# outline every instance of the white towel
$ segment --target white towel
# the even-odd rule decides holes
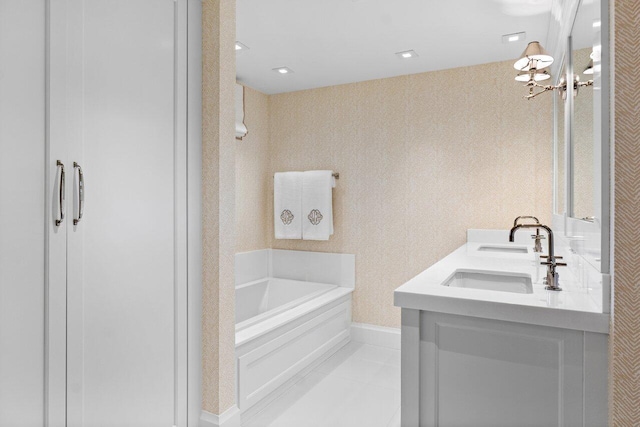
[[[284,173],[276,173],[274,177],[274,230],[276,239],[302,239],[302,196],[303,172],[286,172]]]
[[[302,210],[303,216],[302,221],[302,235],[304,240],[328,240],[333,233],[332,189],[335,185],[335,180],[332,175],[332,171],[326,170],[322,171],[308,171],[303,173],[302,200]]]

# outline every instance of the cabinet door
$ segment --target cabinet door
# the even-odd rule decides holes
[[[186,368],[184,346],[186,287],[184,264],[186,249],[184,236],[186,207],[184,196],[185,169],[184,88],[186,64],[183,49],[185,24],[184,1],[164,0],[67,0],[67,76],[70,158],[82,168],[84,181],[83,216],[77,224],[68,223],[68,279],[67,418],[69,426],[184,426],[186,406],[184,382]],[[79,167],[73,173],[73,203],[69,217],[79,219]]]
[[[584,334],[580,331],[496,320],[422,311],[420,315],[419,371],[420,426],[428,427],[443,426],[540,427],[583,426],[584,405]]]
[[[42,426],[44,421],[45,265],[45,0],[0,0],[0,427]]]

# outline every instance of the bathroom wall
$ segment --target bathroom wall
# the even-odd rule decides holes
[[[552,168],[552,103],[550,94],[528,101],[524,100],[525,89],[515,82],[512,61],[504,62],[269,96],[271,170],[268,180],[268,232],[272,248],[352,253],[356,254],[356,287],[353,310],[354,321],[384,326],[400,327],[400,310],[393,306],[393,290],[464,243],[467,228],[509,228],[515,216],[533,213],[546,223],[551,214]],[[280,170],[332,169],[341,173],[334,195],[335,235],[327,242],[277,240],[273,239],[272,174]]]
[[[235,242],[235,111],[234,107],[235,73],[235,0],[203,0],[202,5],[202,323],[202,410],[215,415],[220,414],[233,407],[235,400],[235,293],[234,268]]]
[[[613,288],[612,325],[610,339],[610,425],[617,427],[634,427],[640,425],[640,406],[638,402],[640,394],[640,280],[640,263],[638,259],[638,243],[640,239],[640,229],[637,225],[637,217],[640,210],[640,121],[637,116],[640,109],[640,76],[637,72],[638,60],[637,50],[640,43],[640,3],[636,0],[612,0],[610,4],[613,23],[612,39],[615,55],[613,77],[615,81],[613,107],[615,112],[613,137],[615,186],[613,200],[614,205],[613,220],[614,229],[613,248]]]
[[[236,143],[236,227],[237,233],[236,252],[242,252],[269,248],[271,243],[270,236],[270,223],[272,216],[264,211],[269,204],[272,197],[272,192],[270,184],[271,177],[269,143],[269,97],[246,86],[244,90],[245,114],[245,123],[249,131],[244,138]]]

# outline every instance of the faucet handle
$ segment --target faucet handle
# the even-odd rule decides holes
[[[554,259],[563,259],[563,256],[554,256]],[[546,259],[550,257],[547,255],[541,255],[540,258],[544,258]]]
[[[541,262],[540,265],[553,266],[559,267],[562,266],[567,266],[567,264],[565,263],[557,263],[552,261],[548,261],[546,262]]]
[[[547,238],[544,235],[540,234],[536,235],[534,234],[530,236],[532,237],[530,238],[534,239],[538,239],[542,240]]]

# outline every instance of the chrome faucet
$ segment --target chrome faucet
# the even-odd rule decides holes
[[[536,234],[530,236],[535,239],[534,252],[541,253],[542,251],[541,240],[545,238],[540,233],[540,229],[536,227]],[[531,219],[535,221],[535,224],[540,225],[539,219],[534,216],[518,216],[514,221],[514,227],[518,225],[520,220],[525,219]]]
[[[513,243],[515,233],[518,229],[525,228],[542,228],[547,232],[548,238],[548,256],[540,256],[541,258],[545,258],[548,260],[540,263],[547,266],[547,274],[544,282],[546,285],[545,290],[558,291],[562,290],[559,286],[559,275],[556,271],[556,267],[568,265],[565,263],[557,262],[557,259],[562,259],[562,256],[554,256],[554,241],[553,232],[550,227],[539,223],[537,224],[517,224],[510,230],[509,241]]]

